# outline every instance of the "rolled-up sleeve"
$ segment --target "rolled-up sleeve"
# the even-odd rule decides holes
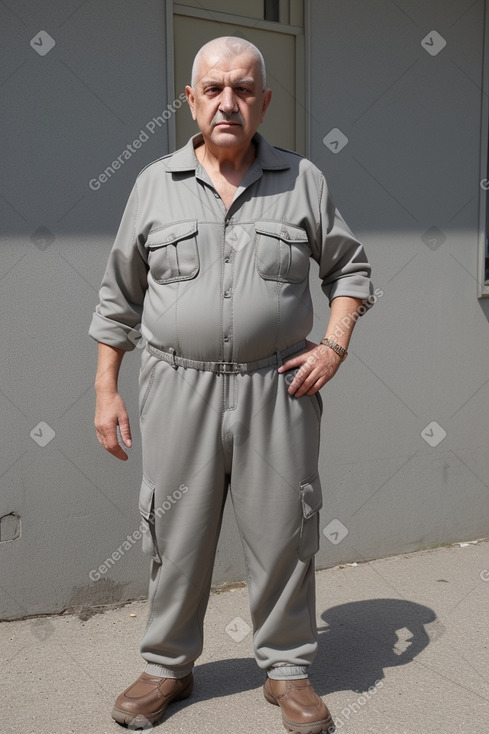
[[[139,328],[142,316],[144,298],[147,287],[147,275],[148,269],[145,248],[141,245],[137,228],[138,210],[138,192],[136,183],[129,197],[110,255],[100,290],[99,299],[89,330],[89,335],[99,342],[128,351],[134,349],[140,336]]]
[[[341,296],[360,298],[365,302],[373,292],[373,287],[370,279],[371,269],[363,246],[354,236],[334,205],[324,178],[321,176],[319,203],[319,220],[315,247],[313,247],[313,256],[319,265],[319,274],[322,281],[322,288],[330,303],[335,298]]]

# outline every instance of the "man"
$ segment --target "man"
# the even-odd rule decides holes
[[[266,672],[265,699],[281,708],[283,722],[288,731],[309,734],[334,729],[330,712],[309,684],[308,669],[316,652],[314,556],[318,548],[321,489],[318,474],[319,428],[322,406],[318,391],[333,377],[345,357],[353,325],[370,292],[370,269],[364,252],[335,209],[320,171],[299,155],[270,146],[257,132],[271,100],[262,55],[251,43],[227,36],[207,43],[196,56],[187,100],[200,131],[185,147],[149,165],[139,175],[127,205],[109,261],[90,333],[100,344],[96,386],[96,426],[99,442],[116,457],[125,460],[128,456],[117,440],[117,426],[124,446],[132,446],[128,416],[116,385],[123,354],[134,347],[140,325],[147,342],[141,358],[140,404],[143,462],[140,509],[147,526],[142,549],[152,557],[149,620],[140,649],[147,666],[140,678],[118,697],[111,715],[119,723],[136,725],[160,720],[170,702],[188,697],[193,687],[192,668],[202,649],[202,629],[225,498],[230,491],[245,555],[256,661]],[[308,280],[310,256],[316,260],[332,310],[323,345],[305,341],[313,322]]]

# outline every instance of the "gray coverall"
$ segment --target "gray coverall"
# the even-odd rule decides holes
[[[290,376],[276,372],[278,364],[303,350],[313,319],[308,273],[311,256],[318,262],[324,292],[330,301],[339,295],[367,299],[371,291],[370,270],[362,245],[355,239],[332,203],[323,175],[310,161],[292,152],[270,146],[261,135],[255,134],[256,157],[227,211],[206,172],[195,157],[194,147],[203,141],[199,133],[185,147],[147,166],[139,175],[128,202],[110,257],[89,333],[95,340],[125,350],[134,349],[140,329],[148,342],[141,356],[139,405],[143,456],[143,478],[140,491],[140,510],[149,527],[143,538],[143,550],[151,556],[150,617],[140,649],[150,674],[174,677],[187,676],[202,650],[202,629],[225,498],[230,491],[244,552],[257,663],[273,677],[304,677],[316,651],[314,556],[319,544],[319,510],[322,504],[318,457],[322,405],[320,395],[289,396]]]

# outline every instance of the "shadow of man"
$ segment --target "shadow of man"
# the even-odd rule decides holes
[[[319,649],[315,664],[311,670],[311,679],[319,695],[326,695],[334,691],[351,690],[360,693],[364,692],[384,678],[384,668],[408,664],[431,642],[440,637],[445,629],[431,608],[406,600],[386,598],[346,603],[326,610],[321,616],[325,624],[319,627]]]
[[[410,601],[386,598],[346,603],[326,610],[320,615],[325,624],[319,626],[319,645],[318,654],[311,669],[311,680],[319,696],[325,696],[335,691],[349,690],[362,694],[377,686],[384,677],[384,668],[410,663],[429,643],[443,635],[445,629],[432,609]],[[264,672],[258,668],[253,657],[237,657],[200,664],[198,668],[199,685],[195,688],[191,699],[191,703],[229,696],[261,687],[264,681]],[[165,720],[190,702],[176,702],[167,713]]]

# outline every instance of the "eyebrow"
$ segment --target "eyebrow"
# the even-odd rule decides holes
[[[242,78],[232,82],[232,86],[238,86],[244,84],[251,85],[249,86],[254,86],[257,82],[252,78]],[[201,86],[222,86],[222,80],[214,80],[210,78],[209,79],[205,79],[200,82]]]

